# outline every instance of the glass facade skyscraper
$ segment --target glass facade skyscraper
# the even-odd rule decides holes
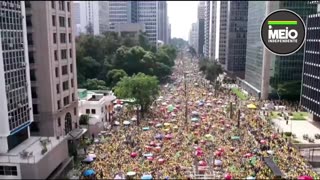
[[[226,56],[225,69],[229,72],[239,77],[244,78],[246,55],[247,31],[248,7],[248,1],[228,1],[227,30],[227,37],[226,52]]]
[[[316,7],[307,3],[307,1],[269,1],[265,2],[253,1],[249,1],[248,26],[248,34],[246,56],[245,84],[248,84],[247,90],[254,94],[267,94],[262,97],[264,99],[268,98],[268,94],[276,94],[279,87],[286,89],[287,87],[289,93],[282,92],[282,98],[299,98],[303,59],[303,51],[304,47],[294,54],[289,56],[278,56],[271,54],[266,58],[266,53],[270,53],[265,49],[260,37],[260,30],[261,24],[266,16],[273,11],[280,9],[288,9],[293,11],[300,15],[305,20],[307,15],[316,12]],[[267,85],[263,85],[263,81]],[[268,80],[263,79],[268,77]]]
[[[320,37],[320,14],[319,12],[316,14],[312,14],[308,16],[307,25],[307,36],[305,46],[305,54],[303,67],[303,78],[301,91],[301,100],[300,102],[302,107],[303,107],[309,111],[314,115],[314,120],[320,120],[320,61],[319,63],[320,53],[319,45]],[[315,1],[312,5],[320,2],[319,1]]]

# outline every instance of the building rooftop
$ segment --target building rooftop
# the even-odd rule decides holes
[[[31,164],[36,163],[39,161],[49,152],[63,141],[66,140],[66,136],[62,137],[61,135],[59,140],[55,137],[39,137],[31,136],[31,137],[24,141],[16,147],[8,152],[9,153],[0,154],[0,163],[18,163],[16,164],[23,163],[29,163]],[[41,151],[43,150],[40,140],[44,140],[49,138],[50,142],[46,145],[47,149],[46,153],[42,155]],[[26,154],[29,154],[24,157],[21,155],[24,150]]]

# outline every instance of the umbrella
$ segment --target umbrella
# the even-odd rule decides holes
[[[115,180],[119,180],[126,179],[124,177],[119,175],[120,174],[117,174],[114,179]]]
[[[124,121],[123,124],[125,125],[129,125],[131,123],[128,121]]]
[[[172,104],[167,107],[167,108],[169,112],[172,112],[174,110],[174,106]]]
[[[174,113],[170,114],[174,117],[176,117],[176,114]]]
[[[231,139],[234,140],[240,140],[240,137],[238,136],[232,136]]]
[[[163,102],[162,105],[165,106],[168,104],[165,102]]]
[[[268,142],[265,140],[260,140],[261,145],[262,144],[266,144]]]
[[[145,131],[148,131],[149,129],[149,127],[143,127],[144,132]]]
[[[250,180],[255,180],[256,178],[252,176],[249,176],[245,179]]]
[[[172,128],[177,129],[178,129],[178,126],[175,126]]]
[[[205,105],[211,107],[213,105],[210,103],[208,103]]]
[[[95,159],[96,157],[96,155],[94,154],[88,154],[88,157],[92,157],[90,158]]]
[[[94,161],[94,159],[92,157],[88,156],[81,162],[88,163],[90,163]]]
[[[190,120],[193,122],[197,122],[198,120],[198,118],[195,118],[195,117]]]
[[[127,173],[127,176],[132,176],[136,175],[136,172],[131,171]]]
[[[145,157],[152,157],[154,155],[151,153],[147,153],[142,155]]]
[[[132,121],[137,121],[137,118],[136,117],[132,117],[131,120]]]
[[[217,160],[217,159],[214,161],[214,165],[219,166],[223,165],[222,164],[222,161],[221,160]]]
[[[199,161],[199,166],[207,166],[207,163],[204,161]]]
[[[161,164],[165,161],[165,160],[161,158],[157,160],[159,161],[158,162]]]
[[[172,134],[169,134],[165,135],[165,138],[168,139],[172,139],[173,137],[173,135]]]
[[[116,122],[115,120],[114,125],[119,125],[120,124],[117,120]]]
[[[141,180],[152,180],[153,176],[152,178],[152,175],[143,175],[141,178]]]
[[[275,153],[271,150],[268,150],[267,153],[271,155]]]
[[[135,152],[133,152],[129,155],[133,158],[137,157],[138,154]]]
[[[163,140],[163,136],[161,134],[157,134],[155,137],[155,139],[161,140],[162,138]]]
[[[172,124],[168,123],[164,123],[164,126],[168,127],[169,126]]]
[[[152,157],[147,157],[147,160],[152,161],[153,161],[154,158]]]
[[[313,180],[313,178],[309,176],[305,175],[301,176],[300,177],[299,175],[298,180]]]
[[[171,129],[167,128],[163,130],[166,132],[171,131],[169,130]]]
[[[95,171],[93,169],[89,169],[85,171],[84,170],[83,176],[87,177],[90,176],[95,175]]]
[[[244,157],[249,158],[253,156],[251,153],[248,153],[244,155]]]
[[[225,180],[231,180],[232,179],[232,175],[228,173],[225,175]]]
[[[256,109],[257,108],[254,104],[250,104],[246,106],[248,107],[246,108],[252,109]]]
[[[198,115],[200,114],[196,111],[192,111],[192,115]]]
[[[162,127],[162,125],[163,124],[160,123],[156,124],[156,127]]]

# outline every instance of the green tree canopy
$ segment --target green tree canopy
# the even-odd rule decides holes
[[[123,69],[114,69],[110,71],[109,71],[107,75],[107,79],[111,81],[110,83],[112,87],[116,85],[121,79],[122,78],[128,75],[127,74]]]
[[[159,93],[160,88],[159,86],[159,82],[157,78],[158,77],[146,75],[142,73],[137,74],[130,77],[128,76],[121,79],[113,89],[117,97],[126,99],[127,98],[134,98],[136,101],[137,105],[140,105],[142,114],[148,110],[152,103],[156,98]]]
[[[84,88],[88,89],[89,90],[107,90],[108,88],[107,89],[105,81],[96,79],[96,78],[92,79],[87,79],[86,83],[84,84]]]

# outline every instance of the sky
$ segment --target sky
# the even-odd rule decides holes
[[[168,10],[169,22],[171,25],[171,38],[175,37],[178,38],[183,38],[183,39],[188,41],[189,32],[191,28],[192,23],[198,22],[197,21],[197,12],[199,1],[167,1],[168,6]],[[218,2],[217,5],[217,9],[216,30],[216,47],[215,52],[216,50],[216,57],[217,59],[219,48],[218,44],[219,40],[219,28],[220,17],[219,19],[220,13],[220,2]]]
[[[171,24],[171,37],[184,38],[182,39],[188,40],[188,36],[190,28],[191,28],[191,24],[197,21],[197,9],[199,1],[167,1],[168,7],[168,11],[169,21]]]

